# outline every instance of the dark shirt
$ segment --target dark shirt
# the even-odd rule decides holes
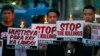
[[[2,38],[3,40],[3,49],[2,56],[15,56],[15,50],[13,49],[7,49],[6,45],[7,47],[6,43],[7,45],[7,38]],[[8,28],[9,27],[15,27],[15,25],[9,26],[6,26],[1,23],[0,24],[0,35],[1,37],[1,33],[6,32],[7,32]]]
[[[64,56],[64,49],[62,45],[58,44],[48,44],[47,51],[46,52],[46,56]]]
[[[88,25],[84,27],[84,29],[83,38],[90,39],[91,39],[91,29],[90,25]]]

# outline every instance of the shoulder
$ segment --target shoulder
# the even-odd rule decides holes
[[[0,26],[4,26],[3,25],[0,21]]]
[[[0,28],[4,27],[4,26],[0,21]]]

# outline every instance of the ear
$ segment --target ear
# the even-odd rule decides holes
[[[13,19],[15,17],[15,13],[13,13],[12,17],[13,15]]]

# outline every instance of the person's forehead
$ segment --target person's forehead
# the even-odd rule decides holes
[[[92,9],[84,9],[84,13],[94,13]]]
[[[58,15],[54,12],[49,12],[49,15]]]
[[[10,9],[8,10],[3,10],[3,14],[5,12],[9,13],[7,12],[12,13],[13,13]]]

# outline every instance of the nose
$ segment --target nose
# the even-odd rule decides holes
[[[86,18],[89,19],[89,15],[86,15]]]

